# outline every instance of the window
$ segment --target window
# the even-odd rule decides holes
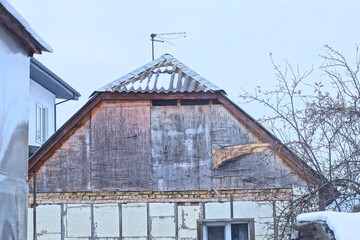
[[[253,219],[221,219],[217,220],[202,220],[202,228],[203,240],[251,240],[255,239],[254,236],[254,223]]]
[[[36,142],[41,143],[41,144],[45,142],[47,138],[48,131],[47,130],[48,121],[47,120],[47,108],[37,103],[36,106],[36,137],[35,135]]]

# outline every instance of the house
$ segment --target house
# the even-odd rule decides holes
[[[29,148],[29,158],[56,130],[56,106],[70,100],[78,100],[80,94],[63,80],[34,58],[30,58],[30,72],[29,105],[29,134],[28,138]],[[56,99],[63,100],[56,103]]]
[[[44,42],[30,27],[28,23],[4,0],[0,0],[0,239],[26,239],[28,186],[27,186],[28,146],[28,129],[29,117],[28,113],[29,95],[29,78],[30,58],[35,54],[39,54],[52,51],[51,47]]]
[[[307,165],[290,151],[262,126],[227,97],[225,91],[205,79],[168,53],[153,61],[94,92],[87,103],[46,142],[29,160],[29,204],[36,209],[36,214],[29,208],[29,231],[35,228],[38,236],[54,239],[203,239],[263,239],[266,235],[276,234],[278,207],[291,202],[293,197],[303,186],[320,184],[320,177]]]

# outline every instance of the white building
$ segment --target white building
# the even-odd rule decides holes
[[[52,52],[51,47],[44,42],[30,27],[28,23],[4,0],[0,0],[0,239],[26,239],[26,222],[28,189],[27,184],[28,153],[29,91],[29,87],[30,83],[29,79],[30,59],[34,54],[40,54],[44,51]]]
[[[81,95],[31,56],[45,52],[52,52],[51,47],[47,44],[32,30],[27,22],[4,0],[0,0],[0,239],[4,240],[13,239],[26,239],[27,222],[28,174],[28,162],[29,146],[40,146],[55,130],[55,99],[76,99]]]
[[[29,156],[33,154],[56,130],[56,106],[69,100],[78,100],[80,94],[68,84],[42,64],[34,58],[31,58],[30,63],[29,113],[29,134],[28,138],[29,148]],[[63,100],[56,103],[56,99]]]

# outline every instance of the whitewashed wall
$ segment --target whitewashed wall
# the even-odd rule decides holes
[[[26,239],[26,220],[27,198],[28,187],[27,186],[27,169],[28,149],[27,145],[28,135],[28,118],[29,74],[29,58],[23,47],[14,39],[14,35],[10,33],[0,23],[0,239]]]
[[[61,236],[65,239],[120,239],[120,235],[124,240],[146,240],[149,233],[150,239],[158,239],[162,240],[173,239],[197,239],[197,220],[203,218],[203,204],[197,204],[153,203],[136,203],[120,204],[114,203],[112,204],[79,204],[49,205],[41,205],[37,207],[37,233],[38,239],[62,239]],[[267,202],[235,201],[233,205],[234,209],[234,218],[253,218],[255,222],[255,239],[263,239],[268,230],[268,224],[273,222],[272,204]],[[206,219],[219,219],[230,218],[230,202],[220,203],[214,203],[205,203],[205,215]],[[30,240],[31,238],[33,229],[32,214],[33,209],[29,208],[28,221],[28,234]]]
[[[48,124],[47,128],[48,132],[48,138],[54,133],[54,113],[55,95],[34,81],[30,80],[29,103],[29,145],[36,146],[40,146],[42,145],[36,142],[36,104],[38,103],[43,106],[47,108],[48,112]]]

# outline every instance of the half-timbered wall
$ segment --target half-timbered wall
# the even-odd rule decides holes
[[[303,182],[299,176],[292,174],[292,170],[288,167],[282,159],[276,156],[269,150],[241,155],[214,169],[212,150],[233,145],[257,143],[261,142],[251,133],[222,105],[156,106],[151,106],[151,100],[141,100],[137,101],[111,101],[105,102],[94,108],[91,112],[63,141],[60,147],[57,147],[50,159],[41,167],[37,174],[37,192],[112,191],[137,191],[148,190],[157,191],[190,190],[234,189],[291,188],[292,184],[299,184]]]
[[[229,202],[224,202],[220,203],[216,202],[200,204],[198,203],[189,204],[167,203],[129,203],[123,204],[119,203],[101,204],[72,204],[50,205],[40,205],[37,209],[37,222],[36,230],[38,239],[50,239],[54,240],[69,239],[92,239],[103,240],[107,239],[144,240],[149,239],[170,240],[193,240],[197,239],[202,230],[199,226],[199,219],[229,219],[232,214],[237,219],[251,219],[254,223],[254,235],[256,240],[263,239],[270,239],[268,237],[273,236],[273,230],[271,226],[273,223],[273,203],[269,202],[239,201],[233,202],[233,214]],[[33,228],[33,214],[32,209],[29,209],[28,220],[28,238],[31,239]]]

